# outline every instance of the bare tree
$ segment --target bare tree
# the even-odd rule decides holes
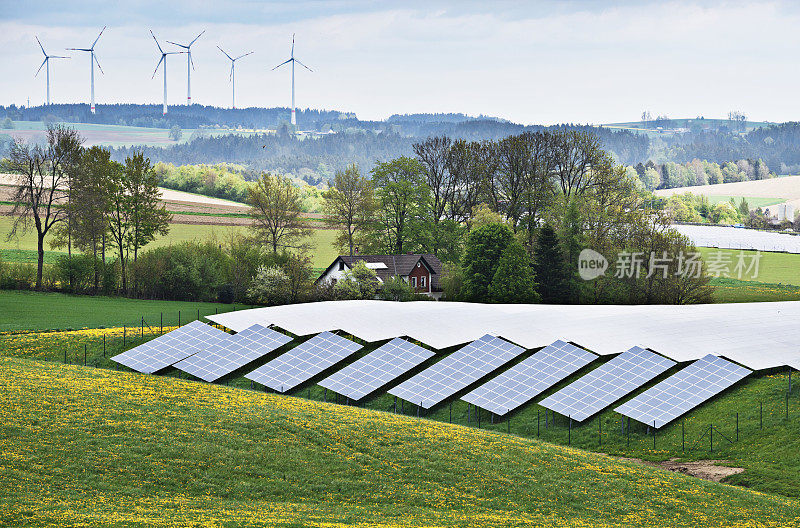
[[[13,225],[9,237],[25,232],[33,225],[37,233],[37,269],[36,288],[41,290],[44,255],[44,239],[53,227],[67,218],[67,209],[63,207],[68,193],[69,173],[80,160],[82,139],[74,129],[60,125],[50,125],[47,130],[47,145],[43,147],[30,145],[18,139],[13,143],[9,157],[8,166],[11,172],[17,176],[13,200],[15,204],[12,211],[14,218]]]
[[[427,184],[431,191],[430,213],[431,217],[431,230],[430,237],[432,244],[431,250],[436,255],[440,249],[439,226],[442,220],[448,217],[451,212],[458,184],[457,178],[448,169],[448,163],[452,141],[449,137],[442,136],[440,137],[430,137],[423,141],[413,145],[414,151],[423,169],[423,173]]]
[[[254,220],[252,228],[258,239],[268,245],[273,253],[277,253],[279,249],[304,249],[308,246],[300,241],[311,235],[312,230],[306,227],[301,217],[301,200],[298,190],[287,177],[280,176],[264,173],[249,190],[250,213]]]

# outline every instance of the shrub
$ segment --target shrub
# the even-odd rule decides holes
[[[62,290],[71,293],[81,293],[89,291],[93,287],[94,277],[94,257],[90,255],[78,254],[71,255],[73,256],[65,255],[59,257],[53,267],[53,277],[57,279]]]
[[[262,266],[258,271],[248,291],[249,296],[257,302],[261,304],[270,305],[278,305],[285,304],[289,301],[290,295],[290,279],[281,267],[277,266]]]

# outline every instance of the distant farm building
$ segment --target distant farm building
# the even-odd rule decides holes
[[[361,261],[369,268],[375,271],[378,279],[381,284],[393,277],[399,277],[406,281],[416,293],[424,294],[436,299],[440,298],[442,294],[441,279],[443,270],[441,261],[434,254],[404,254],[400,255],[369,255],[339,256],[320,276],[316,282],[321,283],[334,283],[343,278],[345,272]]]

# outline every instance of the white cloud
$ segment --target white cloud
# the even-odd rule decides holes
[[[257,52],[237,65],[237,105],[277,106],[289,104],[289,70],[269,71],[288,57],[292,31],[297,33],[297,57],[316,71],[297,70],[297,105],[355,111],[363,118],[382,118],[392,113],[450,111],[495,115],[526,123],[603,122],[635,119],[644,109],[676,116],[723,116],[738,107],[754,118],[773,120],[800,119],[800,110],[793,107],[799,75],[793,62],[800,36],[795,30],[800,17],[790,4],[681,2],[622,5],[605,9],[594,3],[573,2],[568,8],[511,7],[494,11],[420,6],[374,9],[311,2],[302,17],[288,9],[246,17],[246,4],[236,7],[240,22],[232,23],[207,4],[185,25],[177,18],[131,16],[132,23],[110,26],[98,45],[98,56],[107,75],[96,78],[98,102],[161,102],[161,78],[150,79],[159,54],[147,31],[149,22],[160,39],[182,41],[208,29],[192,50],[197,67],[192,77],[195,102],[227,106],[230,100],[229,63],[214,45],[233,53]],[[13,20],[0,23],[3,72],[15,72],[0,79],[4,103],[42,102],[45,82],[32,76],[42,59],[32,35],[39,34],[51,54],[69,46],[90,44],[100,27],[76,25],[36,26]],[[88,96],[88,57],[74,56],[72,60],[53,63],[52,91],[55,101],[85,101]],[[185,101],[186,77],[184,58],[169,57],[170,100],[174,104]],[[264,22],[272,15],[278,22]]]

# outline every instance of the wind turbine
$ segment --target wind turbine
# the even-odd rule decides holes
[[[295,63],[299,64],[308,70],[314,72],[312,70],[294,57],[294,46],[295,36],[293,33],[292,42],[291,54],[290,58],[272,69],[273,71],[286,64],[291,62],[292,74],[292,91],[291,124],[296,126],[295,88]]]
[[[50,58],[71,58],[66,56],[52,56],[48,55],[44,49],[42,44],[37,35],[36,39],[44,55],[44,60],[37,71],[35,77],[39,74],[42,68],[46,66],[46,82],[47,86],[46,88],[47,96],[46,103],[49,107],[50,103],[50,86],[49,63]]]
[[[165,52],[161,47],[151,29],[150,32],[152,37],[153,37],[158,48],[161,53],[161,57],[157,65],[151,78],[154,78],[157,71],[159,67],[163,62],[164,89],[163,93],[164,97],[163,104],[163,114],[161,115],[166,115],[168,110],[167,103],[167,64],[166,57],[171,54],[181,54],[186,52]]]
[[[230,73],[229,78],[232,84],[232,108],[235,109],[235,62],[240,59],[255,52],[251,52],[239,56],[235,58],[232,57],[224,51],[221,47],[217,46],[220,51],[231,61],[231,69]]]
[[[186,49],[187,56],[187,106],[192,104],[191,97],[191,72],[194,66],[191,54],[191,46],[205,33],[204,29],[196,38],[187,45],[178,44],[177,42],[167,41],[169,43]]]
[[[95,40],[90,48],[66,48],[69,50],[89,52],[90,54],[91,82],[91,94],[90,109],[92,114],[95,114],[94,80],[94,66],[96,62],[101,73],[104,73],[94,53],[94,48],[107,26],[104,26],[97,38]]]

